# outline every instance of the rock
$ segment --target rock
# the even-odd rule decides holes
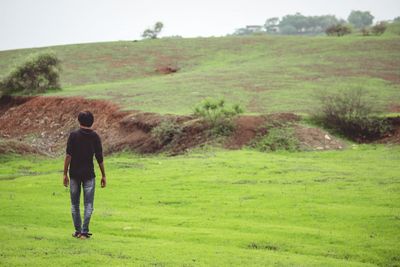
[[[326,138],[324,139],[331,140],[330,136],[328,134],[327,133],[324,137]]]

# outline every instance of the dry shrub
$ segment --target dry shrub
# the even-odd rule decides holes
[[[379,116],[375,103],[370,100],[365,90],[359,89],[352,89],[349,90],[330,93],[321,92],[316,96],[320,103],[320,109],[316,111],[313,115],[314,120],[322,125],[356,141],[365,141],[378,139],[384,136],[387,132],[391,130],[387,120]]]

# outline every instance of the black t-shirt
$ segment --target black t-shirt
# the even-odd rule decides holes
[[[97,133],[93,130],[80,128],[81,129],[71,132],[71,133],[68,139],[66,153],[71,156],[71,160],[69,172],[71,179],[90,179],[95,177],[93,161],[94,154],[98,163],[103,163],[103,157],[101,140]]]

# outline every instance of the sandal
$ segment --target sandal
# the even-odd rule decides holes
[[[81,233],[77,231],[73,233],[72,236],[72,237],[76,238],[80,238],[81,237]]]
[[[79,238],[82,239],[87,239],[91,237],[92,235],[92,233],[80,233],[80,234]]]

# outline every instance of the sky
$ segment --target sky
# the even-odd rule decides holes
[[[185,37],[214,36],[222,36],[233,33],[235,29],[250,25],[262,25],[268,17],[278,17],[299,12],[305,15],[323,15],[330,14],[346,19],[352,10],[370,11],[375,17],[375,21],[392,19],[400,15],[400,0],[305,0],[299,1],[291,0],[149,0],[0,0],[0,50],[48,46],[66,44],[109,41],[141,39],[142,32],[159,21],[164,22],[164,27],[160,37],[178,35]]]

